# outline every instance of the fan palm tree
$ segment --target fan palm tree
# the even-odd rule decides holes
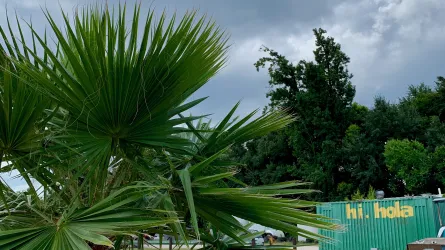
[[[313,191],[300,188],[305,183],[289,182],[250,188],[234,178],[236,163],[226,160],[225,153],[233,143],[241,143],[287,126],[294,119],[281,109],[254,118],[254,112],[238,120],[232,118],[238,103],[216,127],[202,121],[203,116],[187,116],[181,115],[202,102],[205,98],[190,101],[190,96],[223,68],[225,64],[228,46],[226,33],[205,17],[197,18],[197,12],[188,12],[177,23],[174,15],[169,22],[164,14],[156,22],[153,11],[141,22],[139,5],[132,12],[132,22],[127,23],[127,11],[124,5],[115,10],[95,7],[87,8],[75,13],[72,21],[63,12],[63,30],[48,12],[44,12],[54,44],[50,43],[47,34],[38,34],[30,23],[26,26],[32,37],[32,42],[26,43],[24,37],[24,26],[17,20],[18,32],[13,31],[9,21],[0,30],[4,42],[0,46],[0,162],[8,164],[0,169],[2,173],[17,171],[30,187],[26,192],[14,192],[5,182],[0,180],[0,249],[92,249],[125,248],[125,238],[136,235],[142,237],[143,233],[166,233],[183,239],[200,238],[203,221],[240,244],[245,242],[238,232],[245,230],[234,216],[288,232],[314,238],[322,237],[297,227],[297,223],[330,230],[337,227],[324,218],[306,211],[315,203],[285,197]]]

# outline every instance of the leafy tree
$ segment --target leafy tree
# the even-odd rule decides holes
[[[326,37],[324,29],[314,30],[316,41],[315,60],[311,62],[302,60],[295,65],[283,55],[267,47],[262,48],[268,55],[259,59],[254,65],[258,69],[267,67],[270,78],[271,91],[267,93],[270,103],[266,110],[275,110],[283,108],[296,117],[296,121],[283,132],[257,139],[246,144],[235,146],[239,149],[232,151],[232,157],[245,164],[238,176],[249,184],[272,183],[295,177],[314,183],[315,187],[323,192],[309,197],[310,199],[335,201],[350,197],[358,190],[362,194],[370,193],[371,187],[383,190],[389,196],[403,196],[407,192],[414,192],[411,185],[407,190],[405,177],[388,164],[388,159],[385,155],[385,143],[392,140],[411,140],[424,145],[430,170],[427,176],[430,180],[415,192],[433,192],[443,184],[444,174],[439,156],[445,143],[445,78],[438,76],[435,88],[422,84],[409,87],[408,94],[395,103],[390,103],[382,97],[376,97],[373,107],[369,108],[353,102],[355,91],[350,81],[352,76],[347,69],[349,58],[341,51],[341,47],[330,37]],[[265,145],[272,145],[279,150],[268,150]],[[420,170],[418,178],[423,179],[424,172]]]
[[[352,104],[351,117],[351,123],[360,127],[362,127],[366,120],[366,117],[370,111],[368,107],[361,105],[355,102]]]
[[[438,187],[443,188],[445,187],[445,146],[438,146],[440,147],[436,147],[435,151],[432,154],[433,167],[435,171],[429,174],[434,178],[433,181],[435,185],[436,183],[436,186],[432,186],[431,189]],[[431,192],[436,191],[437,189],[435,190],[431,190]]]
[[[365,128],[368,132],[370,137],[377,142],[383,147],[384,143],[390,138],[399,139],[407,138],[407,139],[423,141],[424,140],[422,131],[424,130],[423,119],[413,106],[401,104],[392,104],[381,97],[377,97],[375,101],[373,110],[366,116]]]
[[[437,115],[437,110],[434,104],[437,98],[437,94],[432,88],[422,83],[417,86],[413,85],[409,86],[408,92],[407,96],[401,99],[401,103],[409,103],[413,105],[419,112],[423,116],[430,116]]]
[[[437,116],[440,118],[441,122],[445,122],[445,107],[444,103],[445,99],[445,77],[439,76],[435,82],[436,85],[434,89],[428,86],[423,83],[417,86],[410,86],[409,88],[408,95],[401,100],[402,103],[408,103],[414,106],[422,116],[426,117]]]
[[[432,116],[428,119],[429,123],[426,130],[425,135],[427,139],[426,140],[426,144],[427,144],[430,151],[434,151],[435,148],[441,146],[445,145],[445,124],[441,122],[438,116]]]
[[[282,196],[308,193],[295,180],[272,185],[249,187],[234,178],[233,162],[227,161],[227,152],[232,144],[241,144],[285,127],[295,119],[280,110],[269,112],[249,122],[255,111],[237,122],[232,116],[239,104],[215,127],[195,121],[202,117],[181,115],[204,100],[187,101],[190,96],[224,67],[227,49],[225,34],[212,23],[203,18],[197,20],[195,11],[185,15],[179,23],[168,21],[164,15],[156,22],[152,11],[142,25],[142,33],[139,33],[140,8],[135,7],[130,25],[126,23],[126,7],[121,5],[118,11],[110,13],[108,8],[88,8],[77,13],[71,22],[64,13],[63,31],[49,13],[45,12],[56,47],[49,46],[47,36],[39,34],[30,26],[32,45],[25,44],[20,23],[17,35],[10,29],[10,40],[2,27],[0,31],[4,42],[0,49],[0,160],[9,164],[1,172],[18,171],[30,187],[29,194],[14,192],[4,182],[0,182],[0,236],[0,249],[88,249],[125,248],[124,243],[130,235],[137,235],[141,239],[143,233],[164,233],[185,239],[200,238],[199,221],[240,243],[244,243],[238,232],[244,229],[234,216],[291,233],[318,238],[316,234],[298,228],[297,223],[328,229],[337,227],[319,216],[305,212],[315,203],[286,198]],[[243,187],[231,189],[225,182],[237,182]],[[220,248],[215,242],[212,238],[209,246]]]
[[[283,181],[286,181],[298,178],[298,176],[295,172],[295,160],[292,154],[292,150],[288,144],[287,139],[288,137],[285,131],[280,131],[276,132],[273,132],[263,137],[257,138],[243,144],[233,145],[231,155],[232,159],[243,164],[237,177],[244,182],[250,185],[271,184]]]
[[[355,187],[365,193],[370,185],[385,189],[387,182],[385,176],[387,176],[385,172],[386,167],[383,169],[379,163],[379,146],[373,143],[364,130],[353,123],[347,130],[343,142],[343,146],[341,150],[342,154],[344,155],[342,168],[344,172],[348,174],[347,180]]]
[[[318,199],[331,199],[336,196],[335,191],[336,184],[341,182],[343,175],[338,166],[341,166],[342,158],[338,152],[341,147],[341,141],[347,128],[351,124],[352,114],[352,102],[356,91],[349,80],[353,77],[347,70],[349,59],[332,37],[325,36],[326,31],[321,29],[315,29],[314,34],[316,38],[316,48],[314,52],[315,62],[300,61],[296,66],[284,56],[266,47],[262,50],[270,55],[259,59],[255,64],[257,70],[269,64],[270,85],[272,89],[267,95],[270,99],[272,108],[278,107],[287,109],[297,116],[297,121],[293,124],[290,142],[295,156],[305,179],[314,182],[316,188],[323,190],[323,195]]]
[[[443,166],[439,163],[444,161],[441,158],[443,151],[442,147],[438,148],[437,152],[431,153],[420,142],[405,140],[390,140],[385,146],[385,156],[386,162],[390,171],[395,173],[395,175],[403,181],[407,192],[413,194],[418,194],[422,192],[436,192],[438,187],[443,187],[443,183],[437,182],[437,178],[443,179],[441,175],[437,175],[439,169]]]
[[[351,161],[349,163],[359,163],[356,159],[357,156],[361,155],[360,159],[367,158],[367,160],[360,163],[351,173],[355,173],[357,177],[353,179],[360,182],[356,184],[362,191],[366,190],[369,185],[384,190],[387,195],[392,196],[404,196],[404,186],[400,179],[395,177],[393,173],[389,171],[386,165],[384,156],[385,144],[388,140],[395,139],[402,139],[406,138],[412,140],[425,141],[425,121],[413,106],[404,103],[396,104],[392,104],[381,97],[377,97],[375,100],[374,108],[369,111],[366,116],[365,121],[361,129],[360,135],[356,136],[355,144],[345,144],[346,154]]]
[[[388,195],[400,196],[404,194],[402,181],[387,169],[384,154],[384,143],[391,139],[410,139],[425,143],[434,151],[435,147],[442,145],[442,122],[427,115],[435,115],[440,118],[440,92],[444,83],[439,77],[435,91],[425,85],[411,86],[408,95],[398,103],[392,104],[381,97],[377,97],[372,110],[353,102],[355,91],[350,81],[352,76],[347,69],[349,58],[341,51],[341,47],[330,37],[326,37],[324,29],[313,30],[316,38],[315,62],[301,61],[295,65],[284,56],[273,50],[266,47],[262,49],[269,55],[258,60],[255,65],[257,69],[268,66],[271,90],[268,94],[271,109],[286,108],[298,118],[288,130],[288,141],[293,151],[294,159],[291,164],[286,165],[285,171],[275,171],[275,177],[290,174],[315,183],[315,187],[324,192],[313,198],[320,200],[342,200],[346,196],[352,195],[354,189],[366,194],[370,186],[385,190]],[[254,169],[251,179],[259,180],[259,170],[265,168],[246,161],[247,168]],[[254,159],[257,152],[251,149],[250,153]],[[280,178],[270,178],[276,180]]]
[[[354,189],[354,185],[351,183],[342,182],[340,183],[339,183],[336,190],[339,196],[343,196],[344,198],[344,200],[349,200],[350,195],[352,194]]]

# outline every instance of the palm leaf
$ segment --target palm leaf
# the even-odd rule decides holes
[[[40,150],[41,143],[44,133],[37,133],[35,132],[47,123],[41,121],[44,116],[44,110],[49,106],[50,102],[42,98],[40,94],[30,87],[24,84],[17,75],[20,74],[11,63],[5,62],[0,68],[0,161],[6,161],[10,162],[9,171],[14,170],[18,170],[27,183],[34,195],[37,195],[27,171],[28,162],[32,159],[34,154]],[[3,194],[0,198],[3,199]]]
[[[51,249],[89,249],[87,241],[98,245],[112,246],[112,243],[106,236],[132,233],[138,230],[157,226],[161,226],[171,223],[175,223],[176,219],[168,219],[158,212],[148,209],[142,209],[132,208],[131,204],[156,190],[162,188],[143,183],[135,183],[135,184],[119,189],[106,198],[102,200],[92,207],[86,208],[79,207],[74,204],[66,209],[60,217],[54,221],[50,220],[43,221],[37,218],[44,216],[46,219],[45,211],[36,209],[33,205],[26,202],[19,202],[26,197],[22,194],[14,194],[16,206],[15,211],[12,215],[7,215],[2,219],[2,223],[9,224],[24,223],[22,219],[30,218],[30,214],[35,214],[35,220],[27,220],[29,224],[27,229],[19,229],[0,231],[0,248],[5,249],[15,248],[20,249]]]
[[[199,232],[199,228],[198,223],[197,216],[195,208],[195,204],[193,198],[193,194],[190,176],[190,173],[188,169],[183,169],[185,170],[179,170],[178,173],[179,176],[183,185],[183,188],[187,202],[188,202],[188,206],[192,220],[192,224],[194,228],[195,232]]]
[[[155,232],[188,238],[210,237],[199,230],[202,220],[216,232],[222,233],[232,247],[243,249],[245,237],[252,237],[234,216],[288,232],[314,238],[322,238],[295,226],[301,224],[326,229],[336,229],[335,225],[323,217],[307,212],[314,203],[284,197],[303,194],[314,190],[302,189],[302,183],[289,182],[257,187],[248,187],[234,178],[236,163],[227,158],[227,152],[233,143],[241,143],[285,127],[295,119],[282,110],[274,111],[258,116],[256,110],[241,119],[234,118],[239,102],[216,127],[202,120],[207,115],[185,116],[181,114],[201,103],[205,98],[189,101],[190,96],[201,87],[225,65],[227,49],[225,33],[205,17],[197,17],[197,12],[189,12],[176,23],[176,15],[169,21],[163,13],[157,21],[152,10],[144,21],[140,17],[140,7],[136,5],[132,13],[132,21],[127,23],[127,7],[121,4],[117,11],[98,7],[86,8],[76,13],[71,21],[64,12],[62,29],[49,12],[44,11],[55,46],[48,45],[47,33],[41,35],[29,24],[33,44],[24,43],[24,29],[19,25],[16,37],[8,21],[7,29],[0,28],[0,34],[5,41],[0,47],[0,159],[9,163],[8,167],[0,171],[18,170],[30,187],[26,193],[16,193],[0,181],[0,208],[5,212],[0,214],[0,249],[89,249],[91,245],[112,246],[111,238],[116,239],[115,247],[123,247],[122,242],[130,235],[141,235],[145,232]],[[229,188],[226,179],[239,184],[244,188]],[[191,231],[186,229],[188,214],[192,227]],[[32,187],[35,180],[41,185],[41,189]],[[222,243],[219,247],[226,248],[228,244]]]
[[[216,127],[210,127],[210,123],[204,123],[200,120],[195,126],[193,123],[186,123],[191,133],[197,139],[194,139],[200,148],[198,154],[203,157],[208,157],[232,144],[245,142],[257,137],[262,136],[274,131],[282,129],[294,121],[294,118],[288,114],[286,110],[275,110],[264,114],[255,119],[251,120],[257,112],[257,109],[238,121],[238,117],[233,118],[233,116],[240,103],[238,102]],[[201,133],[200,130],[205,130],[205,133]]]
[[[187,13],[177,25],[174,18],[166,24],[164,14],[156,23],[153,12],[149,13],[143,25],[143,33],[138,33],[140,6],[135,7],[131,25],[125,23],[126,5],[120,7],[116,15],[107,9],[100,10],[95,8],[83,10],[71,23],[66,14],[63,15],[66,32],[62,31],[49,12],[45,12],[46,18],[60,48],[60,54],[47,45],[46,38],[41,36],[30,26],[33,37],[43,49],[45,57],[41,58],[35,53],[35,49],[25,45],[25,51],[35,60],[35,64],[28,61],[16,60],[15,65],[26,74],[27,83],[36,88],[67,112],[63,123],[56,123],[57,134],[52,137],[53,141],[74,151],[85,160],[78,160],[79,164],[84,166],[90,174],[84,178],[91,179],[94,175],[99,188],[104,185],[106,176],[105,172],[112,155],[116,154],[115,149],[125,150],[129,144],[137,144],[145,147],[166,148],[180,152],[187,152],[191,142],[177,135],[185,130],[177,127],[200,117],[194,117],[174,119],[176,115],[200,103],[203,99],[183,104],[186,99],[219,71],[224,64],[227,46],[224,33],[212,22],[208,22],[204,17],[197,19],[196,12]],[[86,159],[90,162],[87,167],[83,164]],[[58,154],[61,159],[71,157]]]
[[[219,211],[253,222],[269,227],[288,232],[293,235],[303,235],[306,237],[322,240],[326,237],[306,231],[296,226],[298,225],[305,225],[323,229],[332,230],[338,229],[339,226],[326,221],[327,218],[319,215],[308,213],[307,209],[315,206],[317,204],[311,202],[275,197],[290,194],[294,194],[296,190],[286,191],[288,189],[272,189],[268,185],[265,190],[274,191],[268,192],[265,197],[258,187],[248,188],[215,188],[211,189],[207,188],[203,188],[196,190],[197,195],[194,197],[195,205],[204,211]],[[204,217],[213,217],[212,213],[206,213]],[[207,218],[209,221],[217,218]],[[296,193],[301,193],[304,191],[300,190]],[[307,190],[306,193],[312,192]],[[225,233],[227,231],[220,230]],[[290,184],[286,183],[287,187]]]

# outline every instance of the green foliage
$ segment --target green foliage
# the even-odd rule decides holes
[[[351,196],[351,200],[355,201],[359,201],[364,200],[364,194],[361,193],[359,189],[357,189],[355,193]]]
[[[292,156],[292,150],[289,146],[287,140],[287,135],[285,131],[277,131],[262,137],[254,139],[243,144],[235,144],[231,150],[230,157],[237,162],[243,163],[238,174],[239,179],[250,185],[268,184],[295,179],[299,177],[295,174],[294,160]]]
[[[351,123],[361,126],[365,123],[365,121],[367,114],[371,111],[365,106],[363,106],[355,102],[352,104],[351,117]]]
[[[443,174],[445,170],[445,146],[438,146],[432,154],[433,169],[436,171],[432,174],[434,175],[434,179],[439,183],[445,184],[445,177]]]
[[[121,249],[132,235],[141,239],[142,233],[157,233],[185,239],[204,237],[200,226],[207,225],[230,238],[231,242],[239,242],[237,246],[224,245],[224,249],[237,248],[245,244],[243,236],[238,232],[246,232],[236,217],[295,234],[321,239],[319,235],[301,229],[296,225],[307,225],[334,231],[338,226],[317,215],[308,212],[316,203],[293,198],[315,191],[303,187],[307,184],[291,180],[268,185],[248,186],[235,177],[237,164],[227,156],[240,145],[285,128],[296,119],[280,108],[254,118],[257,110],[238,120],[232,117],[239,104],[215,127],[201,121],[202,116],[182,116],[206,98],[188,101],[189,97],[222,69],[225,64],[228,46],[225,34],[211,21],[197,17],[197,12],[188,12],[178,23],[175,16],[169,22],[164,14],[156,21],[153,12],[149,12],[146,20],[140,21],[140,9],[137,5],[132,13],[132,21],[128,24],[126,5],[120,5],[118,10],[110,11],[107,6],[87,8],[76,13],[71,21],[64,12],[62,29],[45,10],[50,35],[57,45],[54,49],[47,43],[47,34],[41,35],[29,25],[33,40],[31,45],[24,43],[22,28],[18,22],[20,40],[13,30],[9,29],[10,40],[1,27],[0,34],[4,40],[0,47],[0,161],[9,164],[1,169],[2,174],[17,171],[30,187],[27,193],[15,193],[4,182],[0,182],[0,249],[95,249],[99,246]],[[208,242],[210,248],[220,248],[219,242]],[[137,32],[142,25],[142,33]]]
[[[341,50],[341,46],[331,37],[327,37],[323,29],[315,29],[314,34],[316,38],[316,48],[314,52],[315,62],[309,62],[302,60],[295,66],[282,55],[266,47],[263,50],[270,55],[259,59],[255,65],[257,69],[269,65],[270,84],[273,88],[267,95],[271,101],[271,106],[288,108],[290,112],[296,115],[299,119],[293,125],[289,133],[289,143],[293,150],[293,154],[300,166],[299,173],[307,180],[314,182],[316,188],[324,192],[320,199],[332,199],[336,197],[335,190],[336,183],[340,182],[342,175],[337,166],[341,165],[341,155],[337,153],[341,147],[341,140],[353,117],[352,106],[352,101],[356,91],[349,80],[353,77],[346,69],[350,59]]]
[[[422,193],[426,193],[437,190],[437,186],[441,187],[445,182],[443,173],[444,169],[444,163],[445,150],[444,146],[440,146],[435,149],[435,151],[428,151],[421,142],[411,141],[404,139],[406,140],[390,140],[385,147],[385,158],[389,171],[395,174],[396,177],[403,181],[405,187],[407,192],[417,194]]]
[[[343,196],[345,200],[349,200],[350,193],[351,195],[353,191],[352,191],[354,187],[352,183],[340,182],[342,183],[339,183],[336,190],[338,194]]]
[[[366,195],[359,190],[361,189],[357,189],[349,198],[349,194],[345,199],[347,201],[357,201],[368,200],[372,200],[376,199],[375,190],[372,186],[369,186],[369,188]],[[338,188],[342,189],[341,190],[345,189],[345,184],[344,182],[339,184]],[[347,186],[348,190],[352,189],[353,186],[350,184]]]
[[[376,199],[376,191],[371,185],[368,190],[368,192],[366,198],[368,200],[372,200]]]
[[[224,234],[223,234],[214,227],[210,227],[209,229],[205,230],[201,230],[201,240],[206,243],[206,247],[203,247],[203,249],[232,249],[243,248],[245,247],[245,243],[249,243],[254,238],[263,234],[265,232],[250,232],[249,230],[253,224],[248,224],[239,229],[234,230],[234,232],[237,236],[244,244],[238,242],[232,238]]]
[[[428,152],[420,142],[405,140],[390,140],[385,146],[385,150],[384,155],[389,171],[394,172],[398,178],[404,181],[407,191],[410,193],[418,192],[424,190],[429,180],[429,174],[432,170],[432,160]]]
[[[9,205],[14,206],[14,210],[11,215],[5,217],[1,222],[7,225],[12,229],[0,231],[0,246],[5,249],[17,248],[20,249],[73,249],[75,245],[79,249],[89,249],[87,242],[99,245],[112,246],[113,244],[105,235],[113,235],[124,232],[136,231],[142,229],[164,225],[169,222],[160,214],[155,217],[155,211],[145,210],[135,207],[131,209],[128,205],[140,199],[142,194],[149,194],[159,189],[159,187],[150,186],[145,183],[139,183],[120,189],[94,205],[86,209],[78,204],[73,204],[65,209],[59,219],[55,223],[50,216],[49,211],[42,211],[33,201],[29,202],[23,194],[8,193]]]
[[[407,97],[403,98],[402,102],[408,103],[412,105],[425,117],[436,116],[440,117],[440,119],[443,123],[445,116],[445,108],[444,104],[445,98],[445,78],[440,75],[437,79],[435,88],[433,89],[423,83],[417,86],[410,85],[409,90]]]
[[[259,59],[254,65],[257,70],[267,67],[270,78],[271,91],[266,95],[270,100],[269,106],[264,110],[284,108],[297,117],[296,121],[283,132],[272,134],[235,147],[230,154],[231,158],[244,163],[238,176],[248,184],[263,184],[283,181],[289,178],[297,178],[307,182],[312,182],[314,187],[323,192],[307,197],[312,200],[333,201],[349,198],[358,190],[362,194],[368,193],[370,199],[374,197],[374,187],[379,190],[384,190],[387,196],[402,196],[410,192],[417,194],[424,192],[435,193],[438,188],[445,188],[443,165],[440,156],[445,145],[445,78],[438,77],[434,88],[424,84],[409,87],[408,94],[395,103],[390,103],[382,97],[376,97],[372,109],[353,102],[355,90],[351,82],[352,76],[347,69],[349,59],[338,44],[321,29],[315,29],[314,34],[316,39],[315,60],[311,62],[302,60],[295,64],[283,55],[267,47],[262,48],[268,55]],[[423,144],[423,150],[407,147],[406,153],[413,151],[414,155],[421,157],[413,175],[409,176],[408,167],[409,156],[403,159],[403,154],[385,150],[385,142],[405,139]],[[416,180],[421,187],[414,189]]]
[[[441,147],[439,146],[445,145],[445,124],[441,122],[438,116],[433,116],[428,119],[429,124],[427,125],[426,134],[426,142],[430,151],[435,149],[437,147]]]

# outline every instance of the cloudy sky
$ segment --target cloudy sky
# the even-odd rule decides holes
[[[394,102],[406,93],[408,85],[424,82],[432,86],[437,75],[445,75],[445,14],[445,0],[283,0],[277,1],[255,0],[226,0],[222,1],[198,0],[157,0],[155,1],[143,1],[143,13],[153,6],[158,13],[165,9],[169,14],[175,11],[180,14],[194,8],[213,17],[217,23],[231,34],[231,42],[230,58],[226,68],[192,97],[210,96],[202,105],[194,110],[195,114],[212,113],[215,121],[219,119],[239,100],[243,100],[238,113],[244,114],[255,109],[264,107],[268,102],[265,96],[268,89],[268,78],[265,71],[257,72],[252,64],[264,54],[259,51],[260,45],[265,45],[285,55],[294,62],[302,59],[309,60],[313,58],[314,40],[312,29],[320,27],[324,29],[341,44],[343,49],[351,59],[349,69],[354,75],[352,81],[357,90],[356,101],[364,105],[372,106],[375,95],[381,95]],[[0,25],[5,26],[5,11],[16,12],[19,16],[27,20],[31,18],[34,26],[42,31],[47,23],[40,8],[45,6],[52,13],[58,14],[60,7],[69,13],[91,1],[81,0],[59,0],[57,5],[57,0],[0,0]],[[115,6],[119,1],[98,1]],[[134,1],[127,0],[128,5]]]

